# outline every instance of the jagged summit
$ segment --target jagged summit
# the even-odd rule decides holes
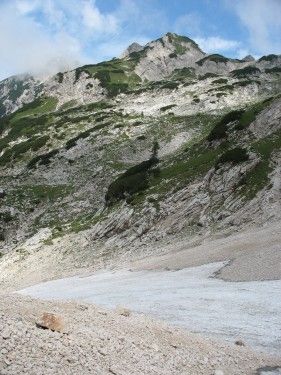
[[[242,60],[242,61],[247,62],[254,62],[255,60],[255,59],[252,55],[249,55],[245,56]]]
[[[146,44],[142,50],[137,54],[133,53],[134,57],[138,58],[138,63],[135,69],[135,73],[143,79],[152,80],[160,80],[169,75],[176,69],[181,69],[185,67],[195,67],[195,62],[201,59],[206,55],[193,40],[187,37],[178,35],[174,33],[168,32],[163,36]],[[131,53],[128,57],[132,57]]]
[[[138,43],[134,42],[135,43],[130,44],[126,50],[121,54],[120,58],[124,58],[128,56],[132,53],[134,52],[138,52],[144,49],[144,47]]]

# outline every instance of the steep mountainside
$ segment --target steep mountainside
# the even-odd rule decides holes
[[[81,265],[87,257],[103,255],[104,262],[113,253],[138,252],[141,245],[181,236],[198,237],[224,230],[233,231],[249,225],[280,220],[281,154],[281,56],[270,55],[255,61],[251,59],[235,60],[218,55],[207,55],[189,38],[170,33],[142,47],[138,45],[127,51],[122,58],[82,67],[69,72],[60,73],[41,82],[30,76],[8,78],[0,83],[0,135],[0,242],[4,256],[0,262],[0,270],[15,262],[25,262],[33,252],[41,252],[43,262],[49,248],[58,256],[76,260]]]

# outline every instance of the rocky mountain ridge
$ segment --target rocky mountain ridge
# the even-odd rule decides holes
[[[147,82],[176,79],[170,76],[188,76],[196,79],[213,75],[225,75],[231,78],[263,78],[267,81],[271,77],[271,73],[280,73],[281,56],[275,55],[265,56],[256,61],[250,56],[242,60],[232,59],[216,54],[208,55],[202,51],[196,43],[187,37],[167,32],[165,36],[149,43],[144,47],[134,42],[123,54],[121,58],[93,65],[87,65],[68,72],[60,73],[41,81],[29,75],[14,76],[0,82],[0,116],[6,115],[20,108],[24,105],[40,97],[49,96],[55,97],[58,101],[56,109],[63,105],[73,106],[77,104],[84,104],[114,97],[120,93],[137,90]]]
[[[123,256],[144,249],[149,244],[165,242],[179,237],[200,238],[223,231],[231,232],[246,227],[280,220],[281,116],[281,56],[272,55],[256,60],[239,61],[218,55],[207,55],[189,38],[169,33],[163,37],[127,54],[122,58],[83,67],[51,77],[42,83],[32,77],[10,78],[0,83],[1,110],[0,129],[0,219],[1,223],[0,240],[2,257],[0,268],[5,269],[15,262],[26,262],[33,253],[39,252],[47,263],[46,249],[53,249],[58,256],[71,260],[74,256],[79,264],[100,257],[105,261],[113,254]]]

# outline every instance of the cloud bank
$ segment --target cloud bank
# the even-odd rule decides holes
[[[100,11],[94,0],[4,0],[0,4],[0,48],[2,52],[0,63],[0,80],[11,74],[29,73],[39,76],[45,76],[73,68],[80,65],[113,57],[117,55],[131,43],[136,40],[141,43],[146,43],[148,38],[136,32],[134,36],[122,32],[124,24],[135,9],[125,5],[133,5],[129,0],[120,1],[118,8],[112,13]]]

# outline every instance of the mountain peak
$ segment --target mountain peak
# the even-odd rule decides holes
[[[163,41],[167,41],[171,44],[175,45],[182,44],[190,44],[194,47],[199,49],[199,47],[197,43],[189,37],[185,36],[170,32],[168,32],[161,38]]]
[[[247,62],[251,62],[255,61],[254,57],[252,55],[248,55],[246,56],[241,60]]]
[[[143,50],[144,47],[138,43],[134,42],[128,46],[126,50],[122,53],[120,57],[123,58],[129,56],[130,54],[134,52],[138,52],[142,50]]]

